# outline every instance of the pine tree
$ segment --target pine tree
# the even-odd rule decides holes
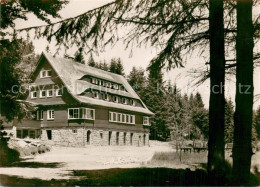
[[[113,73],[116,73],[117,71],[117,60],[114,58],[112,58],[110,62],[109,71]]]
[[[102,70],[107,71],[109,70],[109,67],[105,60],[104,60],[102,64]]]
[[[234,125],[234,106],[232,101],[231,98],[227,101],[226,100],[225,111],[225,143],[229,143],[233,142]]]
[[[120,58],[117,59],[116,68],[116,74],[123,75],[124,77],[124,68],[122,62]]]
[[[92,67],[95,67],[96,65],[96,63],[93,57],[92,52],[91,54],[87,64]]]
[[[74,60],[77,62],[82,63],[80,64],[85,64],[83,53],[83,49],[81,48],[79,48],[79,52],[78,50],[75,54]]]
[[[127,78],[127,79],[129,83],[141,98],[142,100],[143,96],[143,93],[145,86],[147,82],[145,75],[145,70],[140,67],[138,69],[135,67],[133,67]]]

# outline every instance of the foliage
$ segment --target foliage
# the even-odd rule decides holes
[[[234,125],[234,106],[232,101],[231,98],[227,101],[226,100],[225,111],[225,134],[224,132],[225,136],[225,143],[229,143],[233,142]]]
[[[58,15],[58,11],[62,9],[62,7],[68,3],[68,1],[66,0],[37,0],[39,1],[31,0],[19,0],[17,1],[11,0],[9,1],[1,1],[1,9],[0,13],[1,21],[0,28],[4,29],[10,27],[14,27],[15,25],[14,20],[20,18],[18,19],[22,19],[27,20],[27,15],[28,13],[32,13],[38,17],[36,18],[38,18],[50,24],[50,20],[49,16],[51,16],[54,18],[61,18],[59,14]]]
[[[259,106],[255,113],[254,118],[254,125],[253,126],[255,127],[257,139],[260,140],[260,108]]]
[[[90,56],[90,57],[87,63],[89,66],[94,67],[96,66],[96,63],[93,57],[92,52]]]
[[[83,49],[81,48],[78,49],[80,50],[75,53],[75,58],[74,59],[75,61],[80,63],[85,64],[83,53]]]

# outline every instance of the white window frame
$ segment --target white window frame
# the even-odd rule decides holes
[[[68,119],[82,119],[95,120],[95,109],[87,108],[68,108]],[[88,117],[88,111],[93,111],[93,118]],[[73,110],[73,114],[72,116],[74,117],[70,117],[70,110]],[[77,117],[75,117],[74,112],[75,111],[77,111]],[[82,111],[82,116],[80,115],[81,113]]]
[[[103,100],[108,101],[109,99],[109,97],[107,93],[103,93]],[[106,97],[106,98],[105,99],[105,97]]]
[[[135,106],[135,100],[131,99],[130,101],[130,105]]]
[[[54,95],[54,90],[52,89],[48,89],[47,92],[47,97],[53,97]],[[52,95],[49,94],[49,91],[52,91]]]
[[[119,97],[114,95],[113,97],[113,102],[118,103],[119,99]],[[114,98],[116,98],[116,102],[114,99]]]
[[[54,111],[52,108],[51,110],[47,110],[47,120],[54,120]]]
[[[93,94],[93,98],[99,99],[99,93],[96,91],[94,91]],[[96,97],[95,95],[96,93]]]
[[[48,72],[52,72],[52,70],[41,70],[40,74],[40,78],[44,78],[51,77],[51,75],[47,75],[50,73]],[[44,74],[46,75],[43,75]]]
[[[119,89],[119,85],[117,84],[112,84],[114,85],[114,89],[118,90]]]
[[[106,82],[106,86],[107,88],[111,88],[111,83],[110,82]]]
[[[127,100],[129,99],[122,97],[122,104],[127,104]]]
[[[37,110],[36,117],[37,120],[43,120],[43,112],[45,111],[41,110]]]
[[[92,84],[96,84],[96,78],[92,78],[91,81]]]
[[[122,113],[114,112],[109,111],[109,122],[115,122],[122,123],[131,124],[135,124],[135,115],[126,114]],[[131,123],[130,118],[131,116],[132,121]]]
[[[150,126],[150,117],[147,116],[143,116],[143,125]]]
[[[56,96],[62,96],[62,89],[56,89]],[[59,94],[59,91],[61,91],[61,94]]]
[[[40,90],[40,98],[44,98],[48,95],[47,94],[46,90]],[[42,92],[45,92],[45,96],[42,95]]]
[[[37,91],[31,91],[31,99],[33,99],[37,98]],[[34,93],[36,93],[36,96],[34,96]]]

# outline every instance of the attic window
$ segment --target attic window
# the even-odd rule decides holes
[[[98,92],[93,92],[93,97],[98,99],[99,97],[99,96]]]
[[[48,90],[47,91],[47,97],[53,97],[54,94],[52,89]]]
[[[127,104],[127,99],[126,98],[122,98],[122,104]]]
[[[52,71],[50,70],[42,70],[40,74],[41,79],[42,78],[51,77],[52,73]]]
[[[42,98],[46,97],[46,90],[41,90],[40,93],[40,98]]]
[[[118,102],[118,96],[113,96],[113,102],[119,103]]]
[[[37,91],[32,91],[31,94],[31,98],[37,98]]]
[[[56,96],[62,96],[62,89],[57,89],[56,92]]]
[[[96,79],[94,78],[92,78],[91,81],[92,84],[96,84]]]
[[[107,93],[103,93],[103,98],[104,100],[108,100],[108,94]]]
[[[132,100],[130,100],[130,105],[135,106],[135,102],[132,98]]]

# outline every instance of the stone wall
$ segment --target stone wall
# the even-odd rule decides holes
[[[41,138],[42,140],[50,143],[56,145],[76,147],[82,147],[90,145],[106,146],[109,145],[109,132],[111,132],[110,145],[115,146],[117,145],[122,146],[126,145],[129,146],[131,145],[136,146],[145,146],[149,145],[149,135],[148,133],[126,132],[112,131],[95,129],[90,129],[82,127],[73,128],[62,128],[56,129],[52,128],[48,129],[42,129]],[[47,131],[51,131],[51,140],[48,139]],[[131,141],[131,133],[132,135],[132,144]]]

